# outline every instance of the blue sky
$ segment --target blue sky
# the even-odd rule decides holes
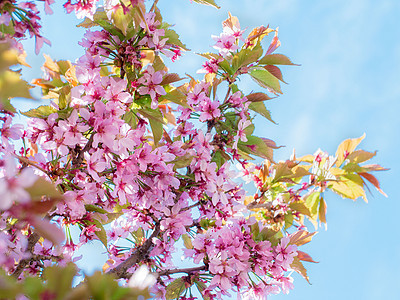
[[[211,34],[220,34],[221,22],[228,16],[228,11],[239,17],[242,28],[248,28],[247,34],[254,27],[261,25],[279,26],[279,34],[282,45],[276,52],[285,54],[301,66],[283,68],[284,80],[290,84],[283,86],[284,95],[267,103],[278,126],[258,120],[257,135],[270,138],[287,147],[276,150],[276,159],[287,159],[295,147],[297,155],[313,153],[319,148],[334,154],[337,146],[343,139],[367,135],[360,147],[370,151],[378,150],[378,154],[374,161],[392,170],[377,174],[383,189],[390,197],[386,198],[373,190],[366,205],[361,199],[355,203],[332,194],[327,196],[328,212],[328,231],[321,228],[311,244],[303,248],[320,264],[307,264],[312,285],[308,285],[300,276],[295,275],[295,289],[288,295],[270,296],[274,299],[400,299],[400,290],[396,288],[400,278],[398,271],[400,267],[400,236],[397,231],[399,204],[396,188],[400,165],[398,157],[400,118],[396,117],[400,109],[400,0],[341,0],[325,1],[277,0],[244,0],[216,1],[223,7],[219,10],[182,0],[169,1],[160,0],[159,5],[166,21],[173,24],[185,43],[195,52],[210,52],[212,44]],[[77,59],[83,52],[77,44],[84,31],[80,29],[74,29],[75,17],[56,14],[44,18],[44,36],[52,41],[53,47],[43,47],[42,52],[49,54],[55,59]],[[192,53],[188,53],[176,65],[175,73],[193,73],[200,67],[203,60]],[[40,76],[39,68],[43,60],[42,55],[34,56],[32,43],[27,43],[27,50],[30,46],[28,61],[34,68],[25,75],[29,78]],[[94,256],[88,264],[92,265],[101,257]],[[251,89],[257,89],[249,82],[243,81]],[[25,108],[29,102],[22,102]]]

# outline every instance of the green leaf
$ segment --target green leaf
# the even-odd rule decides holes
[[[270,111],[267,109],[264,103],[265,102],[253,102],[249,104],[249,109],[259,114],[264,117],[271,122],[275,124],[277,123],[272,119]]]
[[[128,31],[128,28],[133,26],[133,11],[129,9],[129,12],[124,12],[123,8],[121,7],[120,9],[114,10],[112,14],[112,18],[113,22],[118,29],[126,36]]]
[[[176,157],[171,163],[172,163],[175,165],[175,169],[185,168],[185,167],[189,166],[193,159],[193,156],[188,153],[184,154],[186,155],[180,157]]]
[[[318,213],[318,207],[320,200],[320,192],[314,192],[307,196],[307,197],[305,200],[305,204],[308,209],[310,210],[312,218],[316,218],[316,217]]]
[[[95,233],[96,235],[105,247],[106,249],[107,247],[107,235],[105,230],[103,226],[99,220],[94,219],[90,222],[88,223],[93,224],[95,224],[96,227],[100,229],[100,231],[95,231]]]
[[[207,287],[205,283],[201,281],[196,281],[198,280],[194,281],[195,284],[197,288],[201,294],[204,300],[208,300],[211,299],[207,296],[204,296],[203,293],[204,291]]]
[[[184,241],[184,246],[188,249],[193,249],[192,241],[190,237],[189,238],[188,234],[183,234],[182,237],[183,243]]]
[[[179,36],[173,29],[164,29],[165,31],[163,38],[168,38],[168,39],[167,43],[175,45],[187,51],[189,51],[185,44],[184,44],[180,41]]]
[[[95,205],[88,204],[86,205],[85,206],[86,211],[91,212],[97,212],[103,214],[107,214],[108,212],[104,209],[100,207]]]
[[[45,289],[44,283],[40,278],[36,277],[27,277],[24,282],[23,285],[23,289],[25,297],[26,296],[30,298],[28,299],[41,299],[40,296],[44,291]]]
[[[108,21],[108,19],[100,19],[96,21],[97,24],[101,26],[101,27],[112,35],[117,36],[121,39],[119,40],[124,40],[125,37],[122,31]]]
[[[282,93],[279,81],[277,78],[264,68],[262,67],[253,67],[249,70],[249,74],[253,80],[257,82],[261,87],[267,88],[267,87],[273,90],[277,93],[283,94]]]
[[[3,299],[16,299],[18,294],[20,294],[22,287],[20,283],[13,277],[6,274],[5,270],[1,269],[0,270],[0,294]]]
[[[238,149],[246,153],[255,155],[264,158],[271,160],[272,160],[272,158],[273,152],[271,148],[269,148],[261,138],[254,136],[247,136],[248,141],[244,143],[240,141],[239,141],[238,145]]]
[[[91,276],[87,276],[85,281],[87,285],[89,292],[92,297],[89,299],[102,300],[115,300],[120,299],[125,295],[127,295],[132,292],[133,289],[122,287],[118,285],[118,283],[112,275],[108,274],[102,274],[99,270]],[[136,297],[126,298],[129,299],[136,299]],[[135,292],[138,293],[138,291]]]
[[[184,107],[189,108],[189,106],[187,103],[187,98],[185,94],[178,89],[174,87],[173,87],[170,89],[169,90],[167,86],[166,89],[167,94],[160,97],[161,100],[167,100],[176,104],[180,105]]]
[[[293,224],[294,217],[293,216],[291,213],[289,213],[285,215],[284,218],[285,225],[284,228],[286,230],[292,226]]]
[[[265,55],[259,62],[260,65],[298,65],[293,63],[292,63],[290,59],[286,56],[282,54],[268,54],[270,55]]]
[[[183,278],[180,278],[176,279],[172,282],[166,287],[166,292],[165,296],[166,300],[168,300],[177,299],[185,290],[185,283]]]
[[[44,119],[48,117],[51,114],[57,112],[57,110],[53,107],[48,105],[44,105],[42,106],[37,107],[39,108],[32,109],[26,112],[21,112],[22,115],[29,117],[36,118],[40,118]]]
[[[137,125],[137,120],[136,116],[131,109],[124,114],[123,119],[127,124],[131,126],[131,128],[135,129]]]
[[[41,201],[43,196],[53,199],[62,199],[62,195],[60,191],[58,191],[54,184],[51,182],[42,177],[38,177],[38,179],[34,182],[32,186],[25,188],[25,190],[29,193],[32,200],[35,201]]]
[[[161,138],[163,134],[163,123],[162,123],[151,118],[149,118],[149,120],[153,135],[154,144],[157,145],[161,139]]]
[[[364,198],[365,203],[367,200],[365,192],[363,188],[363,182],[360,176],[356,174],[349,174],[344,176],[339,177],[338,181],[333,181],[331,187],[332,190],[343,197],[355,200],[360,197]]]
[[[219,67],[220,67],[226,72],[230,75],[234,75],[235,71],[232,68],[229,62],[225,59],[224,60],[218,63]]]
[[[214,0],[192,0],[195,2],[201,4],[212,6],[218,9],[221,7],[217,5]]]
[[[91,28],[91,27],[95,26],[99,26],[99,24],[97,22],[100,20],[108,20],[108,18],[105,11],[103,10],[98,9],[93,16],[93,20],[90,19],[86,17],[82,22],[77,25],[77,27]]]
[[[163,124],[165,124],[165,123],[163,119],[162,113],[157,109],[154,110],[150,108],[142,108],[144,109],[139,109],[138,111],[141,115],[145,117],[149,120],[151,120],[159,122]]]
[[[21,79],[19,73],[6,70],[0,73],[0,107],[2,103],[6,103],[9,98],[19,97],[24,98],[33,99],[29,91],[31,87],[25,80]]]
[[[10,43],[1,43],[0,46],[0,70],[7,70],[10,66],[18,64],[18,53],[15,49],[11,48]]]
[[[76,273],[76,266],[73,264],[69,264],[65,267],[55,266],[47,267],[44,271],[43,277],[45,278],[48,289],[57,295],[57,299],[61,299],[59,300],[65,299],[65,295],[71,290],[72,286],[72,281]]]
[[[295,211],[300,213],[309,217],[312,217],[311,213],[309,209],[305,204],[303,201],[297,201],[290,204],[289,205],[290,209],[294,210]]]
[[[263,50],[259,42],[253,49],[243,49],[238,53],[233,56],[232,62],[232,66],[233,72],[235,72],[240,68],[244,66],[246,66],[257,61],[261,56],[263,52]]]
[[[177,73],[167,73],[163,78],[162,83],[161,81],[160,85],[165,85],[173,83],[184,79],[185,78],[181,78]]]
[[[216,150],[218,151],[214,152],[212,159],[212,161],[216,163],[219,169],[227,160],[231,159],[230,158],[227,154],[221,150]]]

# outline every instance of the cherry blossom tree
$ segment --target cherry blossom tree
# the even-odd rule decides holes
[[[334,156],[318,149],[313,155],[292,156],[285,161],[274,161],[273,151],[279,147],[270,138],[254,136],[256,113],[273,122],[264,102],[281,94],[282,66],[296,65],[286,56],[275,52],[280,46],[278,30],[265,26],[243,31],[238,19],[230,14],[222,24],[222,34],[212,36],[215,42],[212,52],[200,54],[205,60],[198,72],[204,75],[182,77],[166,68],[189,50],[171,26],[164,21],[155,1],[146,5],[143,0],[105,0],[103,5],[97,0],[68,0],[64,5],[66,11],[83,20],[78,26],[88,29],[79,43],[85,54],[74,62],[63,60],[56,61],[47,56],[43,66],[44,76],[27,83],[17,69],[27,65],[21,40],[35,38],[36,54],[48,40],[41,35],[40,12],[51,14],[53,0],[46,0],[42,3],[4,0],[0,3],[0,186],[0,296],[12,299],[219,299],[237,294],[244,299],[266,299],[269,294],[288,293],[293,287],[293,270],[309,281],[304,262],[314,262],[311,256],[301,250],[301,246],[311,241],[317,227],[326,223],[325,193],[331,191],[347,199],[366,198],[365,188],[368,183],[384,194],[373,172],[386,169],[376,164],[365,164],[377,153],[356,149],[364,137],[348,139],[340,144]],[[96,240],[97,250],[108,254],[107,263],[91,276],[77,277],[83,273],[75,264],[79,247]],[[43,98],[51,102],[28,111],[17,111],[18,97],[32,98],[30,90],[34,86],[41,89]],[[248,91],[240,80],[243,76],[253,79],[264,91]],[[213,0],[193,0],[199,3],[219,8]],[[24,115],[27,120],[25,124],[15,122],[16,115]],[[181,262],[173,258],[184,256]]]

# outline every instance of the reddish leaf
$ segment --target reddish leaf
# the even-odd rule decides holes
[[[265,69],[270,72],[270,73],[281,81],[285,83],[287,83],[283,80],[283,76],[281,71],[277,66],[271,65],[267,65],[263,67],[265,68]]]
[[[251,102],[260,102],[268,100],[273,99],[273,97],[269,97],[267,94],[260,92],[256,92],[258,93],[252,93],[246,96],[247,100]]]
[[[296,256],[300,259],[298,260],[304,261],[316,263],[320,263],[318,262],[313,260],[310,255],[304,252],[297,250],[298,255]]]
[[[259,64],[274,65],[298,65],[296,64],[292,63],[290,59],[286,56],[281,54],[268,54],[270,55],[265,55],[259,62]]]
[[[364,165],[363,168],[364,169],[368,171],[385,171],[390,169],[386,168],[385,168],[377,164],[373,164],[369,165]]]
[[[275,142],[273,140],[265,138],[261,138],[264,142],[269,148],[277,149],[283,147],[285,146],[277,146]]]
[[[380,187],[379,181],[376,178],[376,177],[371,174],[363,172],[361,173],[357,173],[361,176],[367,180],[373,185],[374,185],[377,190],[383,195],[386,197],[387,197],[387,194],[382,191]]]
[[[166,75],[165,75],[160,85],[165,85],[182,80],[185,78],[181,78],[178,74],[174,73],[170,73]]]

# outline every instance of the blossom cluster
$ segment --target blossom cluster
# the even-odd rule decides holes
[[[247,75],[274,94],[280,93],[279,78],[268,71],[277,64],[292,64],[286,56],[272,54],[280,44],[276,31],[263,26],[255,29],[245,39],[237,18],[230,16],[223,24],[223,33],[214,37],[216,53],[203,55],[208,59],[200,72],[207,72],[203,80],[190,79],[188,83],[176,86],[181,79],[178,74],[170,73],[163,61],[163,55],[174,62],[186,48],[168,24],[163,21],[155,3],[147,12],[144,1],[105,1],[104,8],[97,11],[98,1],[68,1],[64,6],[68,13],[74,11],[86,27],[102,26],[100,30],[88,29],[80,43],[86,52],[74,63],[46,59],[43,78],[34,80],[51,103],[23,113],[29,118],[25,126],[14,122],[15,111],[4,106],[0,112],[0,194],[4,195],[0,203],[0,263],[7,274],[21,281],[30,276],[40,276],[56,265],[65,266],[80,259],[75,252],[84,245],[96,240],[109,257],[102,270],[133,289],[139,288],[138,274],[146,274],[152,295],[160,299],[170,298],[194,299],[191,288],[196,286],[204,298],[219,299],[233,291],[248,299],[263,299],[270,294],[289,291],[293,286],[291,272],[296,271],[307,279],[301,260],[313,261],[297,248],[310,241],[313,234],[306,232],[305,215],[315,224],[318,217],[321,222],[325,222],[326,205],[321,193],[330,188],[344,195],[343,187],[334,183],[350,178],[344,172],[363,171],[354,175],[372,179],[367,172],[375,169],[346,169],[342,167],[361,160],[353,151],[357,143],[332,157],[320,151],[309,157],[275,163],[271,153],[277,146],[273,141],[254,136],[253,111],[269,117],[263,101],[270,98],[266,93],[252,93],[246,96],[238,87],[238,77]],[[39,33],[37,10],[33,3],[16,5],[14,0],[0,6],[2,24],[12,24],[15,31],[7,36],[16,44],[26,31],[37,38],[39,49],[43,40]],[[255,184],[257,192],[250,196],[243,185],[237,182],[237,176]],[[271,31],[276,33],[263,58],[261,42]],[[254,155],[266,159],[260,167],[249,162]],[[176,251],[184,252],[186,266],[176,262]],[[50,13],[51,0],[45,0],[46,12]],[[19,21],[19,6],[27,15]],[[241,175],[232,168],[236,162],[242,171]],[[148,276],[148,270],[158,274]],[[182,240],[186,249],[180,249]],[[187,274],[177,278],[178,273]]]

